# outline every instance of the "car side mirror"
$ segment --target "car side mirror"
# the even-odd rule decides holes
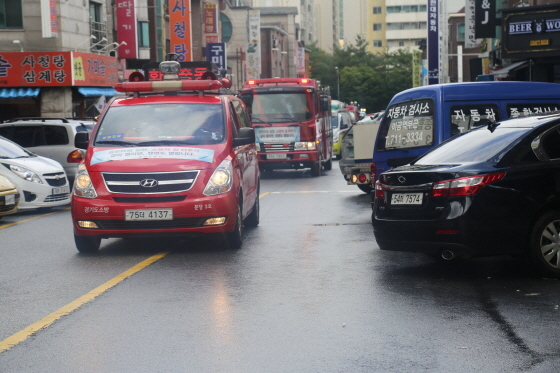
[[[330,110],[328,101],[328,97],[326,96],[322,96],[321,99],[320,103],[320,107],[321,111],[326,111]]]
[[[86,150],[88,146],[89,140],[89,132],[77,132],[75,136],[74,142],[74,146],[79,149],[83,149]]]
[[[234,146],[248,145],[249,144],[255,143],[256,138],[255,137],[255,133],[253,128],[249,128],[245,127],[247,128],[241,128],[239,131],[239,136],[235,138],[234,139]]]
[[[347,123],[341,123],[340,128],[341,129],[347,129],[349,127]]]

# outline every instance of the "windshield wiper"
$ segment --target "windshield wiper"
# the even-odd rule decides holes
[[[108,144],[120,146],[135,146],[138,144],[129,142],[116,140],[107,140],[105,141],[97,141],[96,140],[95,145],[102,144]]]

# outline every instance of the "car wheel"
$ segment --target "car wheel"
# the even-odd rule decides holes
[[[318,162],[314,162],[311,167],[311,174],[314,178],[315,177],[321,176],[321,169],[322,167],[320,161],[316,161]]]
[[[546,213],[537,221],[533,227],[531,234],[528,256],[534,268],[540,273],[547,276],[560,276],[560,213],[552,211]]]
[[[367,194],[371,194],[373,191],[373,189],[371,185],[369,184],[359,184],[357,185],[360,190]]]
[[[252,227],[256,227],[259,225],[260,217],[260,200],[259,202],[260,186],[257,190],[257,194],[255,202],[252,211],[243,222],[245,226]]]
[[[325,162],[323,166],[324,170],[330,171],[331,169],[332,171],[332,158],[331,158],[326,161],[328,162]]]
[[[74,233],[74,238],[76,247],[79,252],[84,253],[94,253],[98,251],[100,246],[101,241],[101,237],[91,236],[79,236]]]
[[[243,232],[242,209],[242,204],[239,202],[238,207],[236,221],[234,230],[225,234],[226,244],[229,248],[233,249],[237,249],[241,247],[243,242]]]

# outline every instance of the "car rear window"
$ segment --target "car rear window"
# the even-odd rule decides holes
[[[500,112],[498,106],[489,104],[485,105],[481,104],[475,105],[456,105],[451,107],[450,112],[450,130],[451,136],[466,132],[471,129],[482,125],[486,125],[490,122],[496,122],[501,120]]]
[[[377,144],[380,151],[396,149],[406,149],[418,147],[431,146],[434,140],[434,103],[432,99],[420,99],[394,104],[388,109],[380,126]]]
[[[414,164],[421,165],[446,164],[485,161],[491,159],[503,150],[520,138],[531,129],[527,128],[498,128],[492,132],[485,128],[477,129],[466,133],[460,136],[453,138],[419,158]]]

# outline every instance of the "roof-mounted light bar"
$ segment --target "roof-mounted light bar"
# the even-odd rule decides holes
[[[129,82],[125,82],[119,83],[115,86],[115,90],[119,92],[156,92],[171,91],[214,90],[222,88],[227,88],[227,85],[218,80],[180,80],[178,81],[151,81]]]
[[[284,84],[295,84],[309,86],[313,86],[313,80],[306,78],[269,78],[267,79],[259,79],[249,80],[245,82],[245,85],[257,86],[267,84],[277,84],[275,85]]]

